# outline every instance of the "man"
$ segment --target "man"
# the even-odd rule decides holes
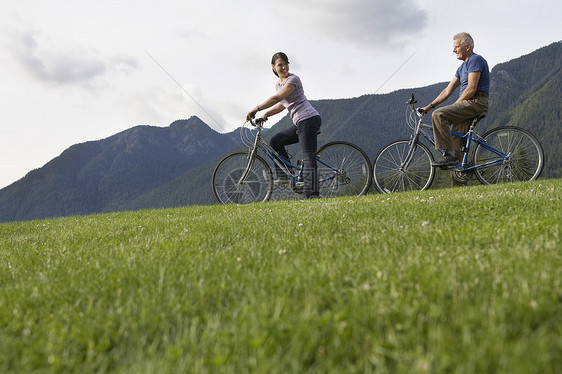
[[[433,162],[432,166],[444,168],[456,165],[461,159],[461,149],[464,145],[464,139],[451,136],[450,130],[462,133],[468,132],[472,119],[488,110],[488,102],[490,83],[490,75],[487,62],[483,57],[473,52],[474,42],[471,36],[467,32],[457,34],[453,37],[454,43],[453,51],[463,63],[457,70],[455,76],[444,90],[428,105],[422,108],[423,112],[427,112],[448,99],[460,85],[460,92],[459,97],[454,104],[448,105],[435,110],[432,115],[432,120],[435,143],[435,148],[445,150],[445,155],[437,161]]]

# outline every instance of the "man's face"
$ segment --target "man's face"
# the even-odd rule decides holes
[[[465,61],[470,55],[470,46],[469,44],[463,45],[461,43],[461,39],[455,39],[454,41],[454,45],[453,52],[456,54],[458,59],[461,60]]]

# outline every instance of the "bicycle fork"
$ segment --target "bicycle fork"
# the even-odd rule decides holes
[[[256,153],[258,148],[258,144],[260,140],[260,138],[259,134],[255,138],[253,147],[250,149],[248,157],[248,161],[247,165],[238,182],[239,186],[244,184],[252,169],[254,162]]]
[[[253,150],[251,150],[248,156],[248,161],[247,165],[238,182],[239,186],[244,184],[252,169],[254,162],[255,158],[254,156],[256,151],[255,147]]]
[[[398,171],[403,172],[407,169],[412,161],[414,153],[417,147],[417,145],[419,138],[419,134],[416,134],[411,137],[409,145],[410,145],[408,152],[404,160],[401,164]]]

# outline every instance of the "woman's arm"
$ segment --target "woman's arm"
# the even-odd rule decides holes
[[[295,91],[296,87],[295,85],[288,83],[280,90],[274,95],[269,98],[261,104],[247,114],[247,120],[254,117],[259,111],[267,109],[273,107],[273,108],[265,113],[265,119],[270,116],[277,114],[284,110],[285,108],[280,102],[288,97],[292,93]]]
[[[261,117],[262,119],[266,121],[268,118],[272,116],[282,112],[284,109],[285,111],[285,107],[283,104],[279,103],[278,104],[274,106],[263,114]]]

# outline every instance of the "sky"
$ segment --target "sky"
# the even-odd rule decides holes
[[[197,116],[218,132],[230,132],[243,123],[246,113],[274,94],[275,79],[270,64],[272,54],[283,50],[289,56],[292,72],[300,76],[309,100],[350,98],[368,94],[382,94],[405,88],[414,88],[451,80],[459,63],[452,51],[453,35],[462,31],[470,32],[475,41],[475,51],[486,58],[491,68],[562,39],[562,29],[559,25],[562,3],[558,0],[473,0],[469,2],[451,0],[151,0],[0,0],[0,189],[22,178],[30,171],[41,167],[74,144],[103,139],[137,125],[168,126],[175,120]],[[284,115],[277,115],[267,123],[271,126]]]

